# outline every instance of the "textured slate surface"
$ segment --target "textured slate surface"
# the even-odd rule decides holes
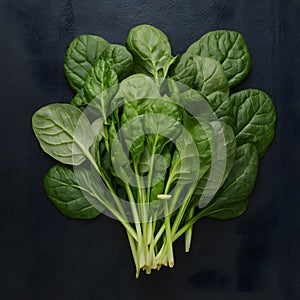
[[[0,299],[65,299],[108,299],[203,299],[207,300],[222,299],[244,300],[253,299],[293,300],[300,299],[300,221],[299,136],[300,102],[299,98],[300,38],[299,22],[300,14],[300,2],[296,0],[261,1],[257,0],[149,1],[104,1],[54,0],[50,1],[24,0],[2,0],[0,6],[0,76],[2,109],[1,124],[1,192],[1,266]],[[176,244],[176,267],[172,270],[163,270],[148,277],[144,276],[135,281],[132,261],[124,232],[118,223],[105,217],[89,222],[68,220],[58,213],[45,196],[42,187],[43,175],[54,162],[42,153],[31,131],[30,118],[36,109],[51,102],[68,101],[73,95],[66,83],[62,68],[65,49],[73,37],[83,33],[97,34],[114,43],[123,43],[130,28],[141,23],[149,23],[158,27],[168,34],[175,53],[183,52],[192,42],[208,31],[218,29],[230,29],[242,32],[249,46],[253,61],[253,69],[249,77],[238,89],[247,87],[263,89],[269,93],[276,105],[278,116],[276,138],[267,155],[261,163],[259,176],[255,191],[250,198],[250,207],[246,214],[237,220],[222,222],[214,220],[204,220],[198,223],[195,229],[191,254],[184,254],[182,241]]]

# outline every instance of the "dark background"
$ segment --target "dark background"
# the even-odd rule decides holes
[[[1,172],[0,299],[44,300],[53,299],[108,299],[232,299],[243,300],[252,299],[293,300],[300,299],[300,234],[299,125],[300,101],[299,97],[300,39],[300,1],[244,0],[135,1],[47,0],[2,0],[0,6],[0,73],[1,95]],[[130,28],[141,23],[151,23],[168,34],[174,54],[184,52],[186,48],[203,34],[211,30],[230,29],[241,32],[247,41],[253,60],[253,68],[250,75],[237,89],[251,87],[267,91],[275,103],[278,115],[276,137],[266,156],[261,161],[259,176],[248,210],[242,217],[231,221],[201,220],[195,227],[191,252],[185,255],[182,240],[175,244],[176,265],[173,270],[164,269],[149,276],[143,276],[138,280],[134,279],[134,266],[124,230],[117,222],[104,216],[92,221],[73,221],[62,216],[46,198],[42,186],[43,175],[54,162],[42,152],[31,131],[31,117],[35,110],[52,102],[69,101],[74,93],[67,86],[63,71],[63,60],[66,47],[75,36],[86,33],[99,35],[114,43],[123,44]]]

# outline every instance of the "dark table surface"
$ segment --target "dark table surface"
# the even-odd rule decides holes
[[[1,260],[0,299],[52,299],[109,299],[234,299],[241,300],[252,299],[293,300],[300,299],[300,181],[299,177],[300,85],[300,1],[296,0],[238,0],[140,1],[18,0],[2,0],[0,4],[0,75],[2,112],[1,117],[1,239]],[[275,103],[278,116],[275,139],[267,154],[261,161],[258,180],[247,211],[241,218],[223,222],[215,220],[203,220],[196,225],[191,252],[185,255],[182,241],[175,244],[176,264],[174,269],[155,272],[149,277],[143,276],[138,280],[134,279],[134,267],[124,231],[117,222],[104,216],[92,221],[78,221],[70,220],[61,215],[47,199],[42,188],[42,181],[45,173],[54,162],[41,151],[31,131],[31,116],[36,109],[52,102],[69,101],[74,93],[67,86],[62,67],[66,47],[75,36],[85,33],[100,35],[113,43],[123,44],[130,28],[141,23],[151,23],[168,34],[174,53],[182,53],[194,41],[208,31],[219,29],[231,29],[241,32],[247,41],[253,60],[253,68],[250,75],[237,89],[252,87],[267,91]]]

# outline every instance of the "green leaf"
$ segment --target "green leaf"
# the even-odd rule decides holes
[[[218,61],[212,58],[195,55],[193,58],[197,70],[195,80],[193,86],[193,88],[199,91],[204,95],[207,96],[213,93],[219,91],[229,95],[229,88],[228,81],[221,65]]]
[[[187,53],[201,56],[214,58],[220,62],[223,68],[228,80],[229,86],[235,86],[245,78],[248,74],[251,68],[251,60],[249,52],[246,44],[244,39],[240,33],[234,31],[222,30],[218,30],[207,33],[194,43],[187,49]]]
[[[110,44],[108,48],[105,49],[101,55],[100,58],[110,64],[117,74],[118,77],[120,81],[130,75],[133,71],[133,58],[131,54],[124,46],[116,44]]]
[[[236,136],[237,144],[240,145],[246,143],[252,143],[256,146],[259,156],[262,156],[266,151],[274,137],[274,130],[276,119],[276,114],[274,106],[269,96],[265,93],[261,91],[253,89],[249,89],[247,90],[243,90],[230,96],[234,108],[233,113],[235,120],[234,132]]]
[[[94,135],[87,117],[77,108],[69,104],[50,104],[40,109],[33,115],[32,122],[33,130],[39,142],[42,149],[48,154],[60,162],[72,165],[79,165],[85,160],[88,154],[88,149],[92,144],[94,139]]]
[[[200,166],[198,166],[199,171],[198,175],[199,179],[204,175],[209,168],[211,163],[211,144],[210,146],[212,131],[210,124],[207,121],[202,119],[196,120],[195,118],[191,117],[184,113],[183,123],[185,128],[189,131],[192,136],[197,148],[198,152]]]
[[[195,80],[197,72],[197,70],[194,59],[193,58],[190,54],[184,53],[180,58],[178,62],[174,68],[170,71],[170,76],[171,76],[173,80],[178,81],[188,86],[193,87],[194,85]]]
[[[135,180],[135,176],[132,170],[131,166],[131,162],[129,156],[125,151],[124,143],[120,133],[117,132],[116,124],[113,122],[109,128],[109,140],[111,149],[111,153],[107,153],[105,158],[106,162],[106,167],[115,178],[119,178],[122,182],[130,183]],[[135,181],[135,185],[137,184]]]
[[[226,145],[226,163],[225,172],[223,178],[223,183],[225,180],[228,176],[234,164],[236,156],[237,147],[235,137],[232,129],[230,126],[223,122],[221,122],[221,124],[223,128],[224,137]]]
[[[67,79],[71,87],[77,92],[82,88],[91,68],[95,65],[103,51],[110,45],[107,41],[100,37],[92,35],[80,35],[74,39],[68,47],[64,61],[64,71]]]
[[[144,139],[143,124],[135,107],[130,103],[126,103],[123,107],[123,113],[121,119],[121,124],[126,127],[121,129],[122,139],[128,147],[130,145],[129,149],[131,154],[134,158],[138,157],[144,150]]]
[[[193,55],[189,53],[184,53],[181,57],[178,63],[175,67],[171,72],[172,78],[173,80],[178,81],[199,91],[205,96],[207,96],[217,91],[222,92],[225,94],[229,94],[229,87],[227,78],[220,63],[216,60],[212,58],[206,57],[202,57],[197,55]]]
[[[166,144],[171,140],[175,140],[181,131],[182,112],[176,104],[171,101],[173,100],[165,96],[161,98],[154,101],[146,108],[144,120],[144,130],[146,134],[148,134],[146,138],[148,147],[150,154],[160,153]]]
[[[89,186],[91,179],[91,174],[87,169],[81,168],[76,171],[76,177],[72,169],[62,165],[58,164],[50,169],[46,175],[44,181],[44,188],[48,197],[59,211],[67,217],[75,219],[92,219],[98,216],[101,212],[102,208],[96,198],[92,197],[95,201],[87,200],[82,191],[84,189],[78,185],[78,177],[80,182],[85,181]],[[85,193],[89,192],[85,188]],[[94,201],[95,205],[92,204]]]
[[[140,157],[139,164],[139,173],[142,175],[148,172],[149,172],[150,166],[150,156],[149,151],[147,147],[145,147],[143,152]]]
[[[186,110],[195,117],[207,120],[210,120],[213,116],[213,111],[208,102],[206,97],[199,92],[193,89],[188,89],[183,92],[181,92],[179,96],[180,96],[178,101],[182,106]],[[176,99],[175,95],[172,95],[173,98]]]
[[[201,142],[201,138],[204,142],[206,138],[205,132],[201,132],[201,135],[193,135],[188,129],[189,135],[185,134],[180,134],[176,141],[176,149],[173,154],[171,164],[168,182],[169,185],[173,184],[180,179],[181,183],[191,183],[195,182],[200,175],[199,173],[204,169],[205,161],[199,152],[197,151],[202,147]],[[193,130],[193,133],[197,132],[201,127],[198,123],[197,129]],[[185,125],[186,130],[187,129]],[[204,154],[204,152],[201,153]]]
[[[207,96],[207,100],[211,107],[215,113],[219,120],[231,126],[232,128],[234,125],[235,121],[233,117],[233,107],[232,102],[227,94],[220,92],[216,92]]]
[[[110,100],[116,91],[118,82],[118,78],[116,73],[110,65],[110,64],[102,60],[98,60],[95,66],[91,69],[83,87],[72,100],[70,103],[78,107],[84,106],[90,103],[94,107],[98,108],[101,112],[103,118],[106,118],[106,114],[109,103]]]
[[[116,94],[112,99],[111,104],[111,109],[114,110],[113,114],[116,124],[120,124],[121,120],[120,121],[121,108],[125,103],[129,103],[135,108],[139,115],[145,112],[147,106],[155,99],[159,98],[160,94],[157,86],[153,79],[143,74],[135,74],[130,76],[125,79],[120,83],[118,92]]]
[[[171,50],[169,42],[167,36],[163,32],[156,28],[150,25],[139,25],[130,30],[129,34],[126,40],[126,46],[133,56],[136,63],[140,68],[140,70],[144,70],[146,74],[152,74],[156,78],[160,77],[164,77],[167,73],[169,66],[174,62],[174,58],[171,55]]]
[[[112,108],[121,107],[125,103],[131,103],[135,108],[138,112],[140,114],[145,111],[145,107],[147,107],[148,103],[152,103],[152,99],[156,99],[160,97],[160,94],[156,84],[153,79],[143,74],[135,74],[130,76],[125,79],[120,83],[118,92],[112,100]],[[118,119],[118,117],[115,118]]]
[[[210,145],[210,153],[214,153],[216,156],[214,157],[210,154],[211,158],[209,162],[214,165],[209,165],[209,168],[199,182],[196,189],[195,194],[201,194],[202,196],[198,204],[200,207],[204,207],[212,198],[216,192],[216,188],[220,187],[227,177],[233,166],[235,160],[236,152],[236,144],[235,137],[232,130],[230,126],[222,122],[218,123],[214,122],[211,122],[212,129],[210,130],[210,134],[208,134]],[[226,153],[222,153],[225,145]],[[223,163],[225,159],[225,166]]]
[[[126,102],[131,102],[140,99],[148,98],[152,99],[156,99],[160,97],[160,94],[156,84],[155,83],[153,79],[143,74],[135,74],[130,76],[125,79],[120,83],[119,90],[115,98],[119,98],[123,97],[124,98]]]
[[[253,189],[255,184],[258,171],[259,158],[255,146],[249,143],[237,147],[236,159],[228,177],[221,188],[213,201],[202,212],[207,216],[222,219],[234,218],[243,213],[247,207],[247,200]]]

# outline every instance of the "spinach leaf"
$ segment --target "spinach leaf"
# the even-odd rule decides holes
[[[237,147],[236,159],[227,179],[226,180],[211,204],[203,210],[204,215],[220,219],[225,219],[237,217],[244,212],[247,207],[247,198],[251,193],[255,184],[258,171],[258,167],[259,159],[258,154],[254,145],[248,143]]]
[[[228,176],[234,164],[236,156],[237,147],[235,137],[232,129],[230,126],[223,122],[220,122],[223,128],[224,137],[226,145],[226,163],[225,172],[223,178],[223,183]]]
[[[106,118],[106,113],[109,102],[112,97],[116,91],[117,87],[113,88],[112,87],[117,85],[118,81],[117,74],[109,64],[103,60],[98,60],[95,66],[91,69],[83,87],[72,100],[70,103],[78,107],[85,106],[91,103],[91,105],[97,107],[101,112],[104,119]]]
[[[198,41],[194,42],[187,50],[187,53],[207,57],[212,57],[220,62],[224,70],[225,75],[227,76],[228,82],[231,87],[236,85],[244,79],[248,74],[251,68],[251,60],[249,52],[247,46],[243,37],[240,33],[233,31],[223,30],[219,30],[210,32],[201,37]]]
[[[212,154],[213,152],[215,156],[211,158],[209,168],[199,182],[195,191],[195,194],[200,194],[201,196],[200,201],[198,201],[199,207],[203,207],[206,206],[215,194],[218,189],[224,182],[232,168],[235,160],[236,152],[236,146],[235,137],[232,130],[230,126],[225,123],[221,122],[211,122],[212,129],[210,131],[212,134],[214,131],[215,136],[210,135],[209,140]],[[226,153],[223,153],[224,146],[226,150]]]
[[[176,181],[180,179],[181,183],[191,183],[197,180],[199,176],[199,162],[202,168],[203,159],[202,161],[200,157],[196,157],[197,153],[197,149],[200,145],[194,140],[194,136],[189,136],[185,134],[181,134],[176,140],[176,149],[174,152],[171,163],[167,186],[168,191],[172,185],[176,183]]]
[[[143,142],[144,136],[142,135],[141,139],[136,139],[136,135],[130,135],[131,131],[126,128],[117,132],[116,124],[112,123],[109,129],[110,153],[107,154],[106,160],[107,160],[106,164],[110,169],[110,173],[117,179],[120,184],[124,183],[124,182],[133,186],[136,187],[138,186],[137,177],[132,169],[132,161],[138,160],[138,156],[143,152],[144,146]],[[142,127],[138,124],[135,129],[135,133],[139,136],[143,133]],[[134,122],[138,122],[140,119],[132,117]],[[132,107],[131,108],[129,104],[126,109],[129,111]],[[135,124],[132,124],[133,129]],[[131,144],[130,150],[129,147],[127,147]]]
[[[80,179],[80,183],[86,182],[87,187],[90,183],[91,179],[91,175],[87,169],[81,168],[74,174],[73,170],[68,167],[58,164],[50,169],[46,175],[44,181],[44,188],[48,197],[60,212],[69,218],[78,219],[93,219],[99,215],[103,208],[96,199],[91,191],[85,189],[85,193],[92,193],[91,197],[94,201],[86,199],[86,195],[82,193],[83,188],[78,183],[78,178]]]
[[[229,87],[227,78],[220,63],[216,60],[212,58],[193,55],[189,53],[184,53],[181,57],[174,69],[170,71],[173,80],[178,81],[199,91],[205,96],[207,96],[217,91],[222,92],[225,94],[229,94]]]
[[[130,30],[129,34],[126,40],[126,46],[133,56],[136,63],[140,69],[140,72],[144,70],[146,74],[152,74],[156,78],[160,77],[165,78],[167,73],[170,66],[175,60],[171,54],[171,48],[167,36],[163,32],[156,28],[150,25],[139,25]]]
[[[181,131],[182,112],[175,103],[173,103],[171,99],[165,96],[160,99],[157,99],[150,104],[150,105],[146,107],[144,121],[144,132],[149,133],[146,138],[148,147],[150,154],[161,153],[166,144],[172,140],[174,141]]]
[[[188,112],[194,116],[199,119],[210,120],[214,117],[212,108],[208,104],[207,98],[199,92],[195,90],[191,89],[187,89],[179,94],[178,100],[177,98],[176,100],[176,93],[171,96],[182,105]]]
[[[233,115],[233,105],[231,100],[227,94],[220,92],[215,92],[207,96],[207,100],[219,120],[231,126],[232,127],[234,127],[235,121]]]
[[[184,127],[188,129],[188,130],[192,136],[197,148],[198,152],[199,161],[200,165],[196,167],[199,169],[198,173],[199,181],[205,173],[206,173],[210,166],[211,162],[211,144],[210,146],[211,141],[212,129],[210,125],[206,120],[202,119],[196,119],[187,115],[185,112],[183,115],[183,121]]]
[[[203,95],[207,96],[213,93],[219,91],[229,95],[229,87],[228,82],[221,65],[218,61],[212,58],[195,55],[193,58],[197,70],[195,80],[193,86],[196,90],[200,91]]]
[[[64,69],[66,77],[71,87],[77,92],[82,88],[91,68],[93,67],[99,58],[102,53],[109,45],[107,41],[100,37],[92,35],[82,35],[75,38],[68,47],[64,61]]]
[[[129,76],[120,83],[119,90],[115,98],[119,98],[123,97],[127,102],[132,102],[139,99],[146,98],[152,98],[156,99],[160,97],[159,89],[157,87],[153,79],[143,74],[137,74]]]
[[[234,128],[234,132],[236,136],[237,144],[239,145],[250,142],[256,146],[259,156],[262,156],[266,151],[274,137],[274,130],[276,119],[276,114],[274,106],[269,96],[265,93],[261,91],[253,89],[246,90],[243,90],[232,95],[230,97],[234,107],[233,114],[236,121]]]
[[[111,102],[111,106],[114,110],[113,114],[117,124],[120,124],[119,112],[122,110],[121,108],[124,103],[130,103],[136,110],[140,114],[144,113],[147,106],[155,99],[160,97],[159,89],[153,79],[143,74],[135,74],[128,77],[121,82],[119,86],[119,90],[113,98]]]
[[[122,128],[122,138],[127,146],[131,145],[130,150],[129,148],[131,154],[133,158],[137,158],[144,150],[144,133],[142,127],[143,127],[143,123],[139,117],[138,111],[135,108],[131,103],[126,103],[123,107],[123,113],[121,119],[121,124],[125,126],[125,128]]]
[[[133,71],[133,59],[131,54],[124,46],[116,44],[110,44],[103,52],[100,56],[100,59],[105,61],[110,64],[117,74],[119,81],[120,81],[130,75]]]
[[[33,115],[32,122],[33,130],[39,142],[42,149],[48,154],[57,160],[62,163],[73,165],[79,165],[85,160],[88,154],[88,149],[92,144],[94,139],[94,135],[88,119],[79,109],[69,104],[51,104],[41,108]]]
[[[170,71],[170,75],[173,80],[178,81],[188,86],[193,87],[196,77],[197,73],[197,69],[192,55],[185,53],[180,58],[178,62]]]

